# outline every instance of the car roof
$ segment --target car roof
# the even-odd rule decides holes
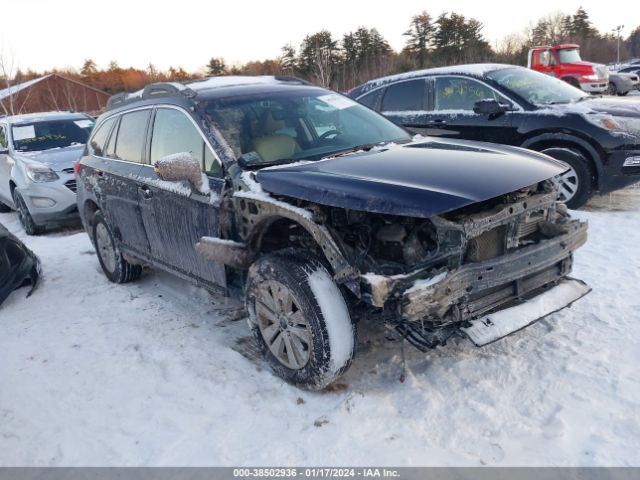
[[[305,81],[295,77],[281,76],[222,76],[218,77],[211,77],[183,84],[175,82],[154,83],[147,85],[142,89],[132,93],[125,92],[112,96],[107,103],[107,111],[119,110],[126,106],[152,105],[160,101],[165,102],[172,98],[184,100],[189,99],[206,99],[223,98],[245,94],[264,93],[282,90],[286,91],[294,88],[303,89],[318,88]]]
[[[56,111],[52,112],[42,112],[23,114],[3,117],[2,120],[14,125],[26,123],[35,123],[43,121],[60,120],[85,119],[89,117],[86,114],[66,111]]]
[[[484,77],[487,73],[498,70],[509,68],[525,68],[519,66],[495,63],[481,63],[479,64],[467,64],[418,70],[383,77],[366,82],[354,90],[361,89],[356,93],[359,95],[381,86],[403,80],[425,77],[432,75],[439,75],[444,74],[453,75],[457,74],[478,77]]]

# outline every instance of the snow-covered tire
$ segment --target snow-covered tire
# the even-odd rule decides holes
[[[23,198],[19,191],[16,189],[14,189],[13,194],[14,203],[16,207],[19,217],[20,222],[24,229],[27,235],[37,235],[42,232],[42,227],[38,226],[33,219]]]
[[[590,164],[583,154],[573,149],[556,147],[558,148],[549,148],[540,152],[567,163],[572,169],[559,177],[565,175],[569,177],[573,177],[573,186],[570,185],[572,179],[568,177],[566,187],[572,190],[572,194],[569,198],[561,199],[571,209],[576,209],[584,205],[589,199],[591,195],[594,177]],[[563,179],[558,179],[553,181],[559,182]]]
[[[110,281],[116,283],[128,283],[136,280],[141,276],[142,270],[142,266],[132,264],[125,260],[109,226],[100,212],[97,212],[93,219],[93,237],[97,256],[102,270]]]
[[[356,334],[345,300],[326,267],[318,260],[291,249],[263,256],[254,263],[249,270],[246,293],[246,302],[249,313],[249,326],[260,349],[276,375],[288,382],[303,388],[314,390],[323,389],[342,375],[349,367],[355,354]]]

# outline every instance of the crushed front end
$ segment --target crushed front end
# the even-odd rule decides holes
[[[568,277],[572,268],[573,252],[586,242],[587,224],[570,218],[564,205],[557,203],[555,189],[549,180],[533,186],[425,220],[388,216],[375,219],[367,224],[354,222],[348,235],[341,235],[342,247],[356,263],[362,273],[359,286],[361,299],[384,315],[385,321],[393,326],[412,344],[423,350],[444,344],[451,335],[464,334],[480,347],[523,328],[539,319],[570,304],[591,290],[582,282]]]

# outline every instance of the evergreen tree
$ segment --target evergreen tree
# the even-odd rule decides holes
[[[632,57],[640,57],[640,26],[638,26],[632,32],[629,36],[627,40],[629,47],[630,53]]]
[[[214,58],[216,57],[210,59],[206,67],[208,75],[212,76],[216,76],[225,75],[227,72],[227,67],[224,61],[224,59],[220,58]]]
[[[294,46],[290,44],[287,44],[281,48],[282,53],[280,57],[279,56],[279,61],[282,71],[287,74],[292,75],[296,73],[297,69],[297,63],[296,50]]]
[[[338,42],[334,39],[328,30],[323,30],[314,34],[306,36],[301,45],[298,61],[299,68],[303,73],[317,81],[321,85],[325,87],[330,86],[339,58]]]
[[[572,34],[582,39],[590,38],[598,36],[598,32],[593,26],[586,11],[583,7],[579,7],[575,14],[573,15],[571,25]]]
[[[418,67],[422,68],[426,66],[428,54],[433,46],[434,38],[436,31],[436,27],[433,22],[431,17],[425,10],[419,14],[412,17],[409,29],[403,35],[407,37],[406,43],[404,48],[404,52],[414,59]]]

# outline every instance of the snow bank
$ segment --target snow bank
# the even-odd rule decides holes
[[[572,212],[589,221],[589,241],[576,253],[573,276],[585,280],[594,290],[575,304],[489,346],[478,348],[465,339],[452,339],[446,346],[424,354],[406,345],[407,382],[397,380],[403,371],[399,342],[388,341],[391,332],[364,318],[358,324],[358,352],[351,368],[339,381],[344,387],[321,393],[304,392],[273,377],[265,363],[255,359],[246,323],[238,320],[238,301],[210,294],[170,275],[147,270],[139,282],[123,285],[110,284],[101,272],[88,235],[77,230],[59,230],[32,238],[25,235],[15,214],[0,214],[0,220],[43,260],[43,282],[28,300],[19,289],[0,306],[0,466],[280,465],[583,466],[638,466],[640,460],[640,337],[636,334],[640,312],[638,253],[640,242],[640,200],[631,211],[605,211],[608,196],[599,198],[600,210]],[[640,188],[624,194],[640,199]]]

